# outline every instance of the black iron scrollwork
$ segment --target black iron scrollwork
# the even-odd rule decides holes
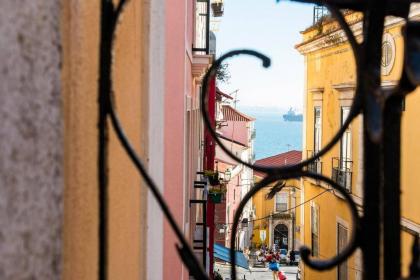
[[[394,180],[387,190],[380,178],[394,175],[399,178],[399,159],[392,167],[387,154],[400,155],[400,141],[386,142],[391,137],[399,137],[401,117],[397,108],[399,98],[413,91],[420,82],[420,40],[419,23],[408,21],[408,12],[411,3],[416,1],[403,0],[295,0],[300,2],[326,5],[343,30],[352,48],[356,64],[357,76],[357,84],[355,96],[348,118],[327,145],[312,157],[294,165],[282,167],[273,167],[260,166],[243,161],[222,144],[211,124],[207,109],[209,82],[223,61],[238,55],[249,55],[261,59],[264,68],[270,67],[270,59],[263,54],[250,50],[240,50],[229,52],[215,61],[204,77],[201,99],[201,106],[204,122],[216,142],[225,153],[237,162],[268,175],[246,194],[235,214],[231,242],[231,261],[235,263],[234,242],[239,221],[243,209],[252,196],[264,187],[278,180],[307,177],[322,181],[338,191],[348,204],[351,213],[353,228],[348,246],[336,256],[328,260],[315,260],[310,257],[310,249],[305,247],[301,248],[302,259],[308,266],[317,270],[329,269],[343,262],[360,246],[364,254],[363,279],[379,279],[380,272],[379,241],[381,233],[379,226],[381,214],[386,211],[394,211],[393,221],[399,223],[400,216],[399,207],[399,182]],[[108,132],[107,123],[108,117],[119,140],[155,198],[179,241],[177,248],[181,258],[195,279],[209,279],[175,221],[163,197],[127,138],[117,116],[112,97],[112,52],[118,21],[128,1],[122,0],[115,6],[111,0],[102,0],[99,108],[99,185],[100,216],[99,279],[106,279],[107,263],[107,136]],[[366,168],[364,176],[364,215],[360,218],[353,200],[346,190],[330,179],[319,174],[303,171],[307,166],[329,151],[337,144],[352,121],[360,114],[364,114],[365,128],[365,154],[364,159]],[[406,43],[404,68],[399,85],[389,91],[380,88],[380,60],[382,32],[384,28],[384,21],[387,14],[405,18],[407,22],[404,32],[404,39]],[[340,9],[351,9],[362,12],[364,29],[362,43],[358,43]],[[382,208],[383,199],[393,195],[397,196],[396,207],[386,210]],[[384,268],[391,271],[386,275],[386,279],[397,279],[400,275],[399,268]],[[236,279],[236,266],[232,265],[231,273],[232,279]],[[367,242],[368,234],[375,237],[371,245]],[[394,252],[399,250],[399,245],[391,245]],[[413,266],[412,272],[418,273],[418,266]],[[418,263],[418,248],[415,254]],[[375,256],[374,260],[367,260],[371,256]],[[385,234],[385,242],[390,238]],[[389,258],[385,256],[385,264]]]
[[[222,150],[234,160],[256,171],[263,172],[268,175],[244,196],[235,214],[231,238],[230,251],[232,264],[237,260],[234,252],[237,229],[243,209],[251,197],[264,187],[279,180],[304,177],[312,178],[323,181],[339,192],[349,205],[352,217],[353,231],[348,245],[341,253],[329,260],[311,260],[310,255],[310,249],[305,247],[301,248],[302,259],[310,267],[319,271],[333,268],[345,261],[359,246],[365,254],[364,258],[367,259],[367,252],[372,249],[376,252],[372,255],[377,258],[370,262],[364,261],[364,279],[378,279],[380,274],[379,239],[380,234],[379,221],[372,222],[373,218],[379,219],[382,213],[393,213],[393,222],[397,221],[394,231],[400,231],[398,226],[400,217],[399,206],[399,194],[395,195],[399,188],[399,159],[388,155],[400,155],[400,142],[389,140],[391,135],[395,138],[400,136],[399,124],[401,120],[399,112],[398,101],[395,97],[407,94],[413,91],[419,83],[419,35],[418,23],[408,22],[405,30],[406,50],[405,68],[398,86],[390,90],[382,90],[381,85],[380,67],[382,35],[386,15],[394,15],[403,16],[407,21],[410,1],[400,1],[399,6],[395,0],[387,6],[386,1],[326,1],[298,1],[325,5],[340,25],[346,36],[353,51],[356,64],[357,76],[355,97],[348,117],[340,129],[325,147],[316,154],[298,164],[281,167],[274,167],[260,166],[243,161],[235,155],[218,139],[217,134],[211,124],[207,109],[209,81],[214,77],[216,70],[226,59],[239,55],[250,55],[261,59],[265,68],[269,67],[270,62],[269,58],[262,54],[251,50],[238,50],[227,53],[215,61],[203,79],[201,106],[204,122],[214,139]],[[353,199],[343,188],[328,178],[321,175],[304,171],[304,168],[329,151],[341,138],[343,134],[353,120],[360,114],[364,114],[365,126],[365,149],[369,149],[364,158],[365,163],[372,162],[372,168],[367,167],[365,178],[365,198],[364,203],[365,213],[363,220],[359,216]],[[364,14],[363,24],[364,28],[362,43],[358,43],[340,9],[356,9]],[[390,272],[386,279],[397,279],[400,275],[400,269],[386,267],[384,272]],[[378,244],[369,245],[366,236],[373,233],[377,236],[375,240]],[[385,183],[377,178],[385,173],[385,179],[394,175],[393,179]],[[232,265],[231,272],[232,279],[236,279],[236,266]],[[393,208],[381,209],[385,203],[393,203]],[[385,232],[386,243],[394,236]],[[379,200],[383,191],[388,191],[383,197],[383,201]],[[399,250],[399,244],[392,248],[394,252]],[[383,221],[384,225],[390,227],[390,222]],[[380,169],[382,160],[385,168]],[[392,166],[391,159],[398,167]],[[389,258],[385,257],[385,265]],[[384,151],[379,147],[384,146]],[[372,159],[372,154],[377,159]],[[399,261],[393,264],[399,265]]]
[[[103,0],[102,5],[101,56],[100,73],[100,86],[99,93],[100,115],[99,129],[100,129],[99,177],[100,185],[100,222],[99,271],[99,279],[103,280],[107,279],[107,195],[108,197],[106,165],[107,160],[106,153],[106,139],[107,133],[106,122],[109,117],[118,139],[139,172],[151,192],[157,201],[164,215],[179,241],[180,244],[175,245],[182,260],[189,270],[191,275],[196,279],[209,279],[200,263],[197,259],[174,218],[157,186],[149,174],[126,136],[116,113],[112,96],[113,94],[112,71],[112,53],[118,21],[128,1],[121,0],[115,8],[112,1]]]

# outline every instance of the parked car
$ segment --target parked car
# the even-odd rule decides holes
[[[290,251],[287,259],[288,260],[288,264],[291,265],[298,265],[300,261],[301,257],[300,256],[300,251],[296,250],[292,250],[294,251]],[[294,261],[291,261],[291,257],[290,257],[293,253],[294,255]]]
[[[288,262],[287,250],[285,249],[280,249],[279,252],[279,262],[282,263],[287,264]]]

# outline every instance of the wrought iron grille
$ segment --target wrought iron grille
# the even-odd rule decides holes
[[[348,192],[352,192],[352,175],[353,163],[351,160],[342,158],[341,158],[336,157],[332,158],[332,170],[331,177],[333,181],[334,181],[341,186],[345,188]]]
[[[330,269],[346,261],[356,249],[360,248],[363,254],[363,279],[400,279],[401,274],[400,231],[400,199],[400,157],[401,103],[405,96],[413,91],[420,83],[420,22],[411,22],[408,18],[410,4],[419,0],[296,0],[296,1],[326,6],[345,32],[354,54],[357,71],[357,86],[353,104],[348,118],[332,139],[321,151],[300,163],[279,168],[260,166],[245,162],[229,151],[218,138],[209,118],[207,107],[209,82],[215,75],[218,68],[226,59],[241,55],[253,56],[261,60],[264,67],[270,67],[270,59],[263,54],[250,50],[238,50],[229,52],[216,60],[204,77],[201,100],[201,108],[205,124],[222,150],[236,161],[257,171],[263,172],[268,175],[246,194],[235,215],[231,237],[231,261],[235,264],[234,244],[242,210],[251,197],[264,187],[276,181],[294,178],[307,177],[322,181],[341,194],[348,204],[352,218],[352,228],[349,242],[335,257],[325,260],[319,260],[311,258],[311,250],[306,247],[300,248],[302,259],[309,267],[320,271]],[[125,135],[113,105],[112,94],[112,52],[117,22],[127,2],[122,0],[115,6],[111,0],[102,0],[100,60],[99,113],[99,198],[100,204],[99,257],[99,279],[106,279],[107,263],[107,199],[108,195],[107,182],[107,138],[108,132],[107,121],[108,117],[119,140],[155,198],[179,241],[177,248],[179,255],[195,279],[209,279],[175,221],[164,199]],[[360,216],[353,200],[345,188],[333,180],[322,175],[308,167],[338,143],[351,122],[362,113],[364,124],[364,195],[363,199],[364,213]],[[382,89],[380,84],[381,46],[385,16],[393,16],[405,18],[406,23],[403,33],[405,44],[405,53],[404,68],[397,86],[390,89]],[[342,14],[343,8],[363,12],[363,41],[359,44]],[[413,259],[410,269],[411,279],[420,279],[420,259],[419,239],[417,235],[413,247]],[[231,278],[236,280],[236,266],[232,265]]]

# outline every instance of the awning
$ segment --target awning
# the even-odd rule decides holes
[[[230,249],[220,245],[216,244],[214,244],[214,257],[224,261],[230,263]],[[249,269],[248,261],[247,260],[242,252],[236,251],[235,250],[236,260],[236,265],[243,268],[248,269]]]

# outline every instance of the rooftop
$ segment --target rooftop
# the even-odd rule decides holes
[[[257,165],[269,167],[278,167],[296,164],[302,161],[302,153],[303,152],[294,150],[283,153],[279,154],[269,157],[258,160],[254,164]],[[264,177],[265,173],[254,171],[254,175],[260,177]]]
[[[246,122],[255,121],[255,118],[253,118],[244,114],[233,108],[229,105],[223,105],[222,108],[223,117],[223,121],[244,121]]]

